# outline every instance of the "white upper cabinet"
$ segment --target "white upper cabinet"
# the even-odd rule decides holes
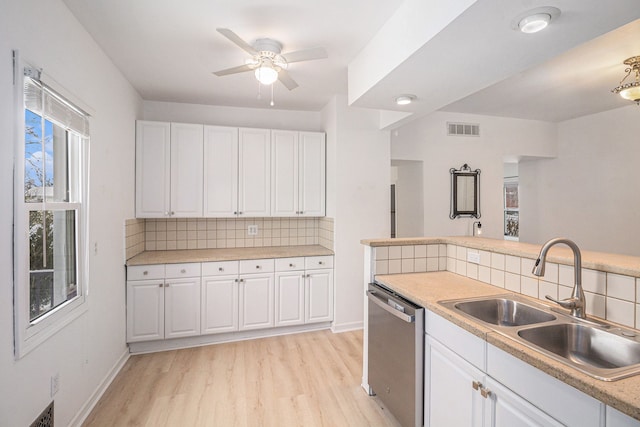
[[[264,129],[240,128],[239,133],[238,158],[238,215],[242,217],[264,217],[270,215],[270,198],[271,143],[270,130]]]
[[[204,217],[231,217],[237,215],[238,207],[238,129],[229,127],[205,126],[204,131]]]
[[[320,132],[300,132],[299,135],[299,204],[298,204],[300,215],[305,216],[316,217],[325,216],[326,182],[326,159],[325,134]]]
[[[203,199],[202,195],[203,189],[203,125],[171,123],[171,198],[171,217],[202,217],[203,211]]]
[[[321,132],[306,132],[145,121],[138,121],[136,125],[136,218],[200,217],[219,218],[244,217],[294,217],[299,216],[320,217],[325,215],[326,181],[325,134]]]
[[[202,201],[203,169],[203,126],[190,124],[173,124],[161,122],[138,121],[136,127],[136,216],[142,218],[191,217],[201,217],[203,212]]]
[[[287,217],[294,216],[305,216],[316,217],[325,215],[325,134],[318,132],[303,132],[272,130],[272,192],[271,215]]]
[[[167,217],[170,210],[170,123],[158,122],[137,121],[136,126],[136,217],[159,218]]]

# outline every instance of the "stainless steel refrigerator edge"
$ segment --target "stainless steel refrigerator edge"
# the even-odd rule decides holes
[[[423,399],[424,395],[423,384],[424,354],[424,308],[416,305],[376,283],[371,283],[368,288],[368,381],[371,389],[400,423],[404,427],[423,427]]]

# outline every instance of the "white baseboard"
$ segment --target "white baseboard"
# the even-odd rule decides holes
[[[364,328],[364,322],[362,321],[356,321],[358,322],[354,322],[338,324],[334,323],[331,328],[332,332],[337,333],[346,332],[354,330],[359,330]]]
[[[290,334],[320,330],[325,329],[329,329],[330,325],[328,321],[319,323],[307,324],[302,325],[276,328],[270,328],[244,331],[196,336],[163,340],[137,342],[129,343],[129,349],[132,354],[139,354],[209,345],[214,344],[239,341]]]
[[[131,356],[127,348],[123,353],[87,400],[76,414],[69,424],[70,427],[81,426],[112,382],[130,357]]]

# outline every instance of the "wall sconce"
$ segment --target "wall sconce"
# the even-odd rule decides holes
[[[480,221],[474,221],[472,227],[472,235],[475,236],[480,236],[482,233],[482,225]]]

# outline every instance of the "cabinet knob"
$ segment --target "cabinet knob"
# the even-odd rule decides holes
[[[181,273],[183,274],[186,273],[186,269],[181,269]]]
[[[225,270],[221,267],[219,267],[218,271],[222,272],[223,271]]]
[[[325,264],[321,261],[320,260],[318,264],[321,265]]]
[[[175,212],[173,211],[172,210],[170,214],[171,216],[175,215]]]
[[[164,215],[165,213],[165,216],[170,216],[170,213],[167,211],[165,211]]]
[[[160,282],[159,287],[163,287],[163,283],[161,283]]]
[[[148,275],[148,271],[144,270],[146,271],[143,271],[143,275],[146,275],[144,276]]]
[[[260,269],[262,267],[260,265],[256,265],[256,269]]]
[[[289,266],[290,267],[294,267],[294,264],[290,263]]]
[[[487,398],[492,395],[491,394],[492,392],[488,389],[483,387],[480,391],[483,398]]]
[[[169,287],[170,286],[168,282],[167,284],[166,282],[165,287]]]
[[[475,390],[479,390],[482,386],[482,384],[481,383],[477,381],[473,381],[472,384],[472,388]]]
[[[239,210],[238,215],[242,215],[244,213],[240,211]]]

